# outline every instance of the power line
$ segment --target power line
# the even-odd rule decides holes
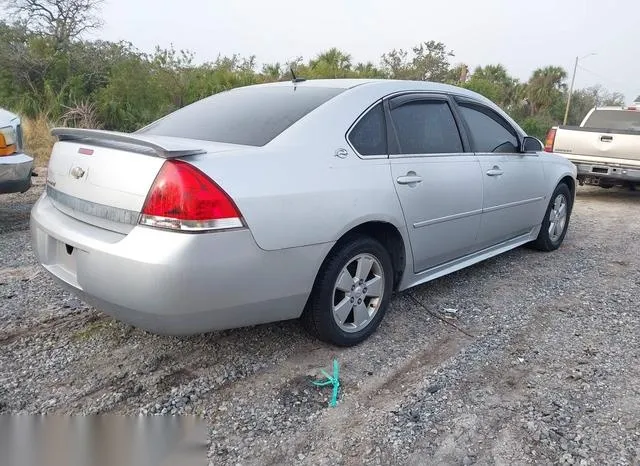
[[[603,80],[608,83],[611,84],[615,85],[615,87],[619,87],[624,88],[623,84],[615,80],[611,79],[584,67],[582,65],[578,64],[578,68],[582,69],[581,70],[591,74],[596,77]]]

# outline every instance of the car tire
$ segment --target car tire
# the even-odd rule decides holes
[[[573,199],[569,187],[564,183],[560,183],[556,188],[553,193],[543,219],[540,231],[537,238],[532,244],[533,247],[541,251],[553,251],[559,248],[563,241],[567,231],[572,210],[572,203]],[[560,213],[561,206],[564,206],[564,215]]]
[[[307,331],[322,341],[339,346],[353,346],[365,340],[376,331],[388,307],[393,289],[394,270],[390,254],[380,242],[368,236],[355,236],[338,243],[321,267],[302,317],[302,322]]]

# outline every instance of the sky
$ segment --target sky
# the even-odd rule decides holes
[[[399,48],[409,49],[420,42],[431,40],[441,41],[456,54],[451,63],[466,63],[472,69],[478,65],[502,63],[515,77],[525,81],[534,69],[547,65],[561,66],[567,70],[570,79],[576,56],[582,57],[576,75],[575,88],[600,84],[609,90],[623,93],[628,103],[640,95],[640,0],[484,0],[480,1],[462,0],[421,1],[417,0],[322,0],[318,1],[288,0],[105,0],[101,13],[105,23],[101,30],[92,34],[93,38],[130,41],[141,51],[152,51],[156,45],[194,51],[197,62],[214,61],[218,55],[255,55],[258,63],[285,62],[298,56],[308,59],[329,48],[336,47],[350,54],[354,62],[371,61],[378,65],[382,53]]]

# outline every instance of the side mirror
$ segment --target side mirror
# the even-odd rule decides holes
[[[540,152],[544,150],[544,147],[541,141],[536,138],[529,136],[525,136],[523,140],[522,147],[522,152]]]

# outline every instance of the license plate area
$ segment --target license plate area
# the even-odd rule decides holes
[[[43,264],[51,273],[68,284],[81,289],[77,281],[77,260],[78,256],[82,251],[50,236],[47,239],[47,259],[46,264]]]
[[[76,275],[77,268],[76,259],[77,251],[71,246],[63,242],[56,240],[55,258],[54,263],[58,266],[62,268],[66,271],[71,274]]]

